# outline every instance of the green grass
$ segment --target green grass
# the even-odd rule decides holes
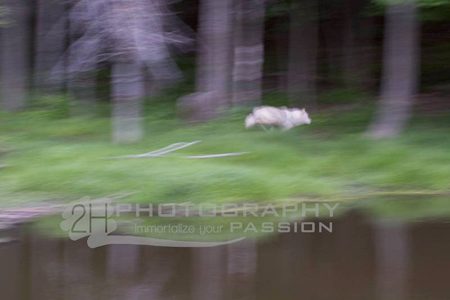
[[[397,139],[382,141],[367,140],[363,134],[372,116],[372,109],[368,107],[349,110],[335,110],[312,114],[313,125],[298,127],[288,132],[255,130],[245,131],[243,123],[246,111],[232,111],[223,119],[195,126],[186,126],[176,119],[173,101],[152,101],[146,108],[146,137],[142,142],[132,145],[115,145],[110,142],[110,122],[108,117],[90,118],[56,118],[52,115],[37,110],[20,113],[0,113],[0,148],[9,149],[0,154],[0,164],[8,164],[7,168],[0,169],[0,208],[37,203],[42,201],[65,202],[88,196],[93,198],[136,191],[126,200],[145,203],[176,202],[210,202],[275,201],[291,197],[321,197],[332,199],[384,190],[450,190],[450,141],[448,134],[450,127],[449,115],[415,118],[405,134]],[[140,159],[104,159],[114,156],[145,153],[179,142],[197,141],[203,142],[174,153],[186,155],[194,155],[236,152],[251,152],[245,156],[211,159],[156,158]]]

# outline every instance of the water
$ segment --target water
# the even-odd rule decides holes
[[[204,249],[194,248],[165,248],[126,245],[102,247],[94,250],[87,247],[85,240],[76,242],[64,239],[56,239],[27,230],[20,230],[14,234],[19,240],[0,245],[0,300],[28,299],[35,300],[125,299],[129,300],[140,299],[193,299],[197,300],[228,299],[253,299],[261,300],[294,299],[317,300],[327,299],[336,300],[367,299],[400,300],[404,299],[439,300],[450,300],[450,224],[444,221],[420,222],[415,223],[374,220],[353,211],[335,221],[333,233],[295,234],[282,234],[258,241],[250,240],[222,247]]]

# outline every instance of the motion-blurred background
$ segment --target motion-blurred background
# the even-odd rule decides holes
[[[0,227],[6,229],[0,233],[0,299],[149,299],[205,299],[448,299],[448,242],[444,241],[448,230],[450,175],[450,0],[0,0]],[[133,246],[114,246],[93,250],[82,244],[34,234],[36,227],[58,233],[60,218],[42,218],[25,229],[17,224],[54,211],[55,206],[86,197],[95,198],[117,195],[126,203],[275,203],[311,201],[340,202],[342,209],[332,234],[288,235],[267,240],[259,233],[245,243],[213,250],[157,249]],[[254,107],[264,105],[306,108],[313,124],[282,131],[245,130],[244,120]],[[168,146],[177,147],[198,142],[165,155],[139,156]],[[194,224],[204,224],[205,220],[190,220]],[[169,222],[153,219],[149,223]],[[227,231],[222,239],[231,237]]]

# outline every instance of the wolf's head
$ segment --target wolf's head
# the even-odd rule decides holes
[[[311,124],[311,119],[310,119],[308,114],[305,109],[301,109],[295,108],[294,109],[290,109],[291,120],[295,126],[298,126],[304,124]]]
[[[246,118],[245,121],[245,125],[247,129],[254,126],[256,122],[255,123],[255,118],[253,114],[249,114]]]

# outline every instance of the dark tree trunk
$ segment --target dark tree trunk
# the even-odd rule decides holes
[[[7,110],[20,110],[26,107],[26,97],[28,81],[28,20],[29,15],[28,12],[27,1],[23,0],[9,0],[4,4],[8,9],[8,15],[6,19],[7,24],[1,29],[1,85],[0,90],[2,103],[2,107]]]
[[[73,106],[80,111],[74,114],[80,113],[83,114],[91,114],[95,113],[98,101],[97,92],[97,63],[95,58],[86,61],[84,69],[80,72],[71,72],[70,66],[81,59],[77,56],[77,52],[73,48],[69,48],[67,58],[67,91],[73,100],[75,100],[77,105]],[[67,24],[69,44],[74,44],[80,36],[86,35],[89,33],[83,33],[77,25],[77,21],[72,19],[70,17]]]
[[[68,92],[74,100],[78,103],[80,107],[82,112],[94,113],[96,106],[98,102],[97,93],[97,76],[96,71],[86,71],[81,73],[73,74],[69,74],[68,81]]]
[[[335,85],[340,81],[341,69],[341,59],[342,54],[341,37],[340,30],[338,34],[336,34],[336,30],[341,28],[340,20],[334,18],[330,18],[322,23],[322,27],[324,39],[323,39],[325,51],[326,59],[326,73],[327,81]]]
[[[199,23],[199,49],[197,65],[196,84],[196,89],[197,93],[214,93],[215,96],[205,103],[202,104],[202,110],[206,111],[205,107],[215,112],[229,106],[229,97],[230,59],[231,33],[230,34],[231,20],[231,16],[230,12],[231,6],[231,0],[223,0],[219,1],[211,0],[200,0]]]
[[[287,59],[286,59],[288,51],[289,39],[288,32],[281,31],[283,32],[277,32],[274,36],[273,44],[275,44],[276,60],[276,68],[277,72],[276,76],[277,80],[277,85],[276,89],[281,93],[285,93],[287,89]],[[285,20],[279,20],[277,23],[280,31],[282,30],[283,26],[285,26]]]
[[[243,0],[236,3],[234,31],[234,51],[233,80],[233,106],[252,106],[261,102],[262,73],[264,58],[264,43],[263,39],[264,23],[264,15],[265,9],[263,0]]]
[[[228,82],[230,69],[229,65],[230,61],[230,53],[229,48],[231,44],[231,13],[230,15],[231,4],[230,0],[217,1],[209,0],[201,0],[200,6],[199,51],[200,49],[198,66],[200,69],[197,78],[197,92],[219,92],[224,98],[228,96],[229,89]]]
[[[376,85],[376,78],[374,68],[377,58],[376,29],[375,17],[371,16],[366,16],[361,19],[359,32],[360,38],[358,53],[358,71],[359,77],[358,82],[363,90],[369,91],[373,91]]]
[[[58,61],[62,59],[65,48],[66,40],[66,19],[64,16],[66,12],[66,5],[60,1],[56,0],[40,0],[36,3],[38,4],[37,19],[36,56],[35,60],[34,81],[35,86],[38,92],[43,93],[61,93],[64,87],[64,73],[51,74]]]
[[[113,141],[117,143],[131,143],[139,141],[143,135],[143,126],[141,118],[141,111],[142,99],[145,93],[142,67],[133,63],[128,63],[121,62],[113,64],[112,75],[112,95],[114,103],[113,106]]]
[[[362,90],[369,88],[372,77],[371,74],[371,68],[374,57],[372,48],[374,41],[374,31],[373,17],[364,15],[364,11],[371,2],[366,0],[343,0],[343,21],[342,68],[342,82],[345,87]]]
[[[389,5],[386,14],[386,19],[384,44],[383,71],[382,77],[380,106],[375,120],[368,131],[371,137],[378,138],[391,137],[397,135],[403,131],[411,114],[414,94],[416,91],[418,82],[419,52],[419,30],[415,2],[412,0],[402,3]]]
[[[342,43],[343,48],[342,53],[343,53],[342,62],[342,70],[343,82],[345,86],[352,88],[359,86],[358,81],[357,68],[358,70],[357,47],[357,31],[355,25],[357,21],[358,15],[358,11],[355,9],[353,0],[343,0],[343,14],[344,20],[343,45]]]
[[[304,1],[294,0],[291,8],[289,50],[288,75],[288,93],[290,101],[295,104],[314,103],[316,98],[317,53],[318,33],[318,29],[317,12],[318,8],[316,0],[306,0]]]

